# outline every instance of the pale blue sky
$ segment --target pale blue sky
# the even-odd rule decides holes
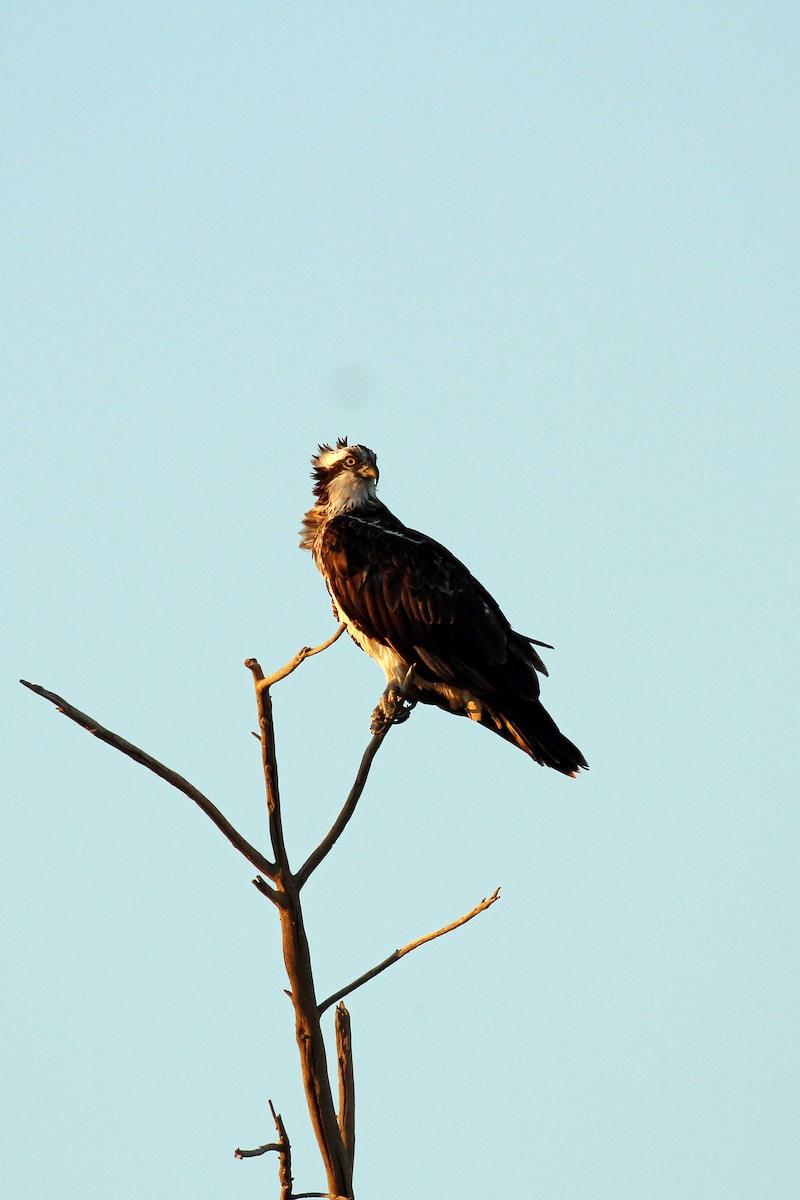
[[[306,892],[319,989],[325,994],[411,939],[456,917],[501,883],[502,902],[465,929],[409,958],[351,998],[359,1107],[356,1194],[390,1200],[527,1196],[551,1200],[794,1200],[798,1194],[798,1031],[796,525],[798,358],[798,10],[793,4],[242,3],[6,3],[0,25],[3,65],[2,313],[7,407],[3,714],[6,913],[3,1173],[13,1200],[235,1200],[277,1193],[274,1162],[233,1162],[232,1148],[269,1139],[268,1096],[281,1108],[294,1143],[297,1190],[323,1187],[304,1107],[273,911],[249,883],[252,872],[189,802],[82,732],[15,683],[21,675],[53,689],[189,776],[256,842],[266,834],[247,655],[273,667],[333,629],[324,585],[296,543],[314,444],[345,433],[377,450],[384,502],[465,559],[522,631],[554,643],[544,701],[591,762],[591,774],[567,781],[466,722],[421,709],[385,743],[353,826]],[[344,640],[275,691],[289,849],[299,862],[328,826],[352,779],[383,677]]]

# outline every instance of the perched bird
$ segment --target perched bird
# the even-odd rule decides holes
[[[362,445],[349,445],[341,438],[333,447],[323,443],[312,460],[315,502],[303,519],[301,547],[310,550],[332,598],[334,614],[357,644],[384,669],[388,685],[371,721],[374,732],[409,715],[400,690],[413,666],[413,678],[408,695],[412,707],[418,700],[470,718],[521,748],[537,762],[571,776],[587,765],[581,751],[561,733],[539,700],[539,674],[548,673],[535,647],[548,645],[515,632],[491,595],[443,545],[401,523],[375,495],[379,476],[375,452]]]

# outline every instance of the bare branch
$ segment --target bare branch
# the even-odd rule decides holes
[[[319,645],[313,648],[305,647],[301,648],[293,658],[284,666],[264,680],[265,686],[269,687],[283,679],[293,672],[306,659],[322,652],[335,643],[347,627],[342,623],[331,637]]]
[[[325,1168],[329,1191],[335,1196],[352,1197],[352,1175],[337,1118],[328,1070],[325,1045],[320,1024],[309,946],[304,926],[299,890],[289,864],[283,836],[270,685],[256,659],[248,659],[245,664],[252,673],[256,693],[270,833],[276,868],[274,879],[275,889],[284,898],[278,904],[281,924],[284,961],[291,986],[291,998],[295,1014],[295,1035],[299,1051],[304,1088],[312,1124]],[[281,1195],[286,1200],[291,1196],[290,1181]]]
[[[271,1099],[269,1105],[280,1141],[279,1158],[279,1182],[281,1187],[280,1200],[292,1200],[291,1146],[281,1115],[276,1112]]]
[[[383,741],[393,724],[389,723],[373,736],[364,753],[352,788],[333,826],[296,874],[297,888],[302,888],[312,873],[321,863],[333,847],[354,814],[358,802],[363,792],[372,763]],[[411,666],[398,693],[398,698],[401,702],[409,692],[413,682],[415,666]]]
[[[354,813],[358,802],[362,794],[374,759],[391,726],[387,725],[382,731],[373,735],[364,753],[353,785],[342,809],[333,826],[296,874],[297,886],[302,888],[314,870],[319,866],[338,840]]]
[[[355,1094],[350,1015],[342,1001],[337,1006],[335,1014],[335,1026],[338,1066],[339,1088],[339,1110],[338,1115],[339,1125],[352,1172],[354,1165],[355,1141]]]
[[[280,1152],[282,1149],[282,1145],[278,1143],[271,1143],[251,1150],[245,1150],[238,1147],[234,1152],[234,1157],[240,1160],[242,1159],[260,1156],[268,1152]]]
[[[500,891],[498,887],[490,897],[482,899],[474,909],[455,921],[410,943],[401,949],[397,950],[376,966],[330,996],[319,1005],[320,1014],[333,1004],[358,988],[418,947],[450,932],[463,925],[488,908],[498,900]]]
[[[20,680],[25,687],[54,704],[60,712],[104,742],[132,759],[163,779],[194,802],[213,822],[235,848],[258,870],[270,878],[275,876],[275,865],[241,835],[214,804],[187,780],[142,750],[106,728],[61,697],[36,684]]]
[[[265,782],[271,844],[275,859],[275,872],[269,877],[274,879],[280,874],[288,874],[290,870],[283,836],[278,773],[271,699],[268,683],[256,658],[248,658],[244,664],[252,673],[255,686],[262,750],[262,760]]]
[[[261,876],[257,876],[252,882],[257,889],[271,900],[277,907],[286,907],[288,901],[285,893],[277,890],[269,885]]]
[[[280,1139],[279,1143],[270,1143],[251,1150],[244,1150],[238,1147],[234,1152],[235,1158],[240,1159],[257,1157],[269,1152],[277,1152],[279,1156],[279,1180],[281,1187],[281,1193],[280,1200],[298,1200],[292,1194],[291,1155],[291,1147],[282,1118],[276,1111],[270,1099],[269,1106]]]

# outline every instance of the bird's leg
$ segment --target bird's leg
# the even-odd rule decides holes
[[[378,704],[372,713],[370,729],[373,735],[381,732],[391,724],[399,724],[407,720],[417,701],[409,697],[404,685],[391,681],[384,690]]]

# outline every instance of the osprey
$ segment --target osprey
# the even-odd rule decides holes
[[[537,762],[571,776],[587,765],[581,751],[562,734],[540,702],[538,673],[548,673],[534,646],[548,645],[515,632],[491,595],[443,545],[401,523],[375,495],[379,475],[375,453],[363,445],[350,445],[340,438],[334,448],[324,443],[312,459],[315,503],[303,519],[301,547],[310,550],[332,598],[334,614],[357,644],[384,669],[388,685],[372,719],[373,733],[409,714],[399,689],[414,667],[409,702],[426,702],[476,721],[522,749]]]

